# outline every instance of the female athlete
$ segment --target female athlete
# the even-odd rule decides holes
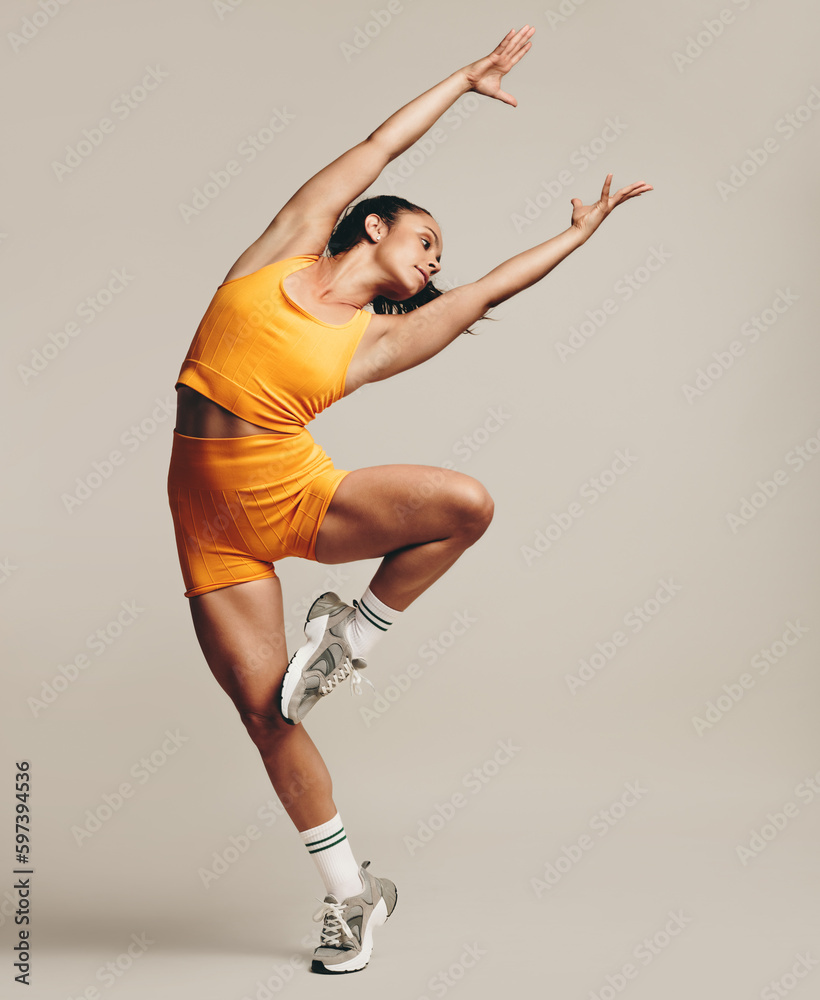
[[[350,471],[336,468],[305,427],[316,414],[366,383],[384,380],[433,358],[493,307],[538,281],[587,240],[616,206],[653,188],[640,181],[611,194],[608,174],[598,202],[587,206],[573,197],[571,223],[564,232],[503,262],[479,280],[441,293],[431,281],[440,270],[444,237],[434,217],[419,206],[391,195],[363,200],[339,216],[462,95],[471,91],[516,107],[517,99],[500,88],[502,77],[529,51],[534,27],[510,31],[490,55],[461,68],[393,114],[371,134],[312,177],[288,201],[257,240],[237,260],[217,290],[195,334],[176,383],[179,401],[167,484],[177,546],[195,632],[211,671],[233,702],[264,763],[273,786],[314,861],[325,886],[321,938],[313,960],[314,971],[340,973],[364,969],[371,957],[374,928],[383,924],[397,903],[396,886],[356,861],[335,804],[328,769],[301,722],[309,710],[348,676],[358,686],[371,648],[418,596],[433,584],[486,529],[493,515],[493,500],[481,483],[462,472],[420,465],[386,465]],[[288,660],[281,584],[273,564],[289,555],[330,564],[385,557],[360,599],[349,605],[330,592],[318,598],[307,613],[306,642]],[[427,495],[430,502],[406,505],[408,497]]]

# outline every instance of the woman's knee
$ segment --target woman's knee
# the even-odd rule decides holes
[[[458,526],[461,533],[475,540],[482,535],[492,521],[494,510],[494,500],[484,485],[473,477],[463,474],[458,482],[457,495]]]
[[[295,727],[287,722],[278,710],[271,713],[265,714],[248,709],[238,704],[237,707],[240,717],[251,739],[260,750],[270,749],[294,732]]]
[[[333,789],[331,778],[321,759],[316,760],[316,752],[302,725],[292,725],[286,722],[280,714],[263,714],[237,706],[246,730],[259,751],[282,805],[288,810],[304,795],[330,797]]]

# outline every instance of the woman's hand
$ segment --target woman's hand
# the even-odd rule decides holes
[[[584,206],[579,198],[570,199],[573,209],[571,221],[571,225],[576,229],[586,238],[592,234],[615,207],[625,201],[649,191],[654,190],[652,186],[644,182],[637,182],[619,190],[613,196],[609,194],[612,176],[611,172],[607,176],[602,189],[601,198],[594,205]]]
[[[491,54],[463,68],[470,85],[470,90],[502,101],[516,108],[518,102],[514,97],[500,89],[501,78],[524,56],[531,46],[530,39],[536,28],[526,25],[516,33],[513,28]]]

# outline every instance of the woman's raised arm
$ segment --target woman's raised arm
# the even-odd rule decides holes
[[[459,97],[472,90],[517,107],[516,98],[500,89],[500,80],[531,47],[530,39],[536,28],[526,25],[517,32],[512,29],[489,55],[460,69],[395,112],[366,138],[326,166],[300,187],[282,208],[259,239],[244,253],[234,268],[242,261],[245,266],[264,266],[266,257],[274,259],[284,245],[297,239],[303,244],[315,245],[315,252],[321,253],[342,211],[374,182],[388,163],[400,155],[422,136]]]
[[[611,173],[605,179],[600,199],[592,205],[584,206],[579,198],[570,199],[573,209],[570,227],[560,234],[507,260],[489,272],[477,282],[482,288],[491,307],[509,298],[543,278],[562,260],[586,241],[615,207],[623,202],[653,189],[647,182],[636,182],[610,195]]]
[[[375,317],[383,330],[371,353],[366,381],[379,381],[413,367],[433,357],[486,313],[488,309],[510,298],[543,278],[571,253],[585,243],[617,205],[653,189],[647,182],[635,182],[610,196],[611,172],[604,182],[600,200],[586,207],[579,198],[570,199],[573,208],[570,226],[558,235],[505,261],[474,282],[462,285],[403,315]]]
[[[459,97],[471,91],[484,94],[517,107],[517,99],[500,89],[501,78],[521,59],[531,46],[530,39],[536,28],[526,25],[516,33],[512,29],[491,54],[464,67],[393,114],[369,136],[367,140],[377,143],[390,160],[399,155],[420,138]]]

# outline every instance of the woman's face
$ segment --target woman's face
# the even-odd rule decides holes
[[[368,217],[377,221],[370,234],[374,237],[380,234],[380,238],[377,242],[376,260],[386,273],[381,294],[395,301],[402,301],[417,295],[441,268],[442,238],[440,229],[434,219],[426,213],[403,211],[389,230],[384,222],[376,216]]]

